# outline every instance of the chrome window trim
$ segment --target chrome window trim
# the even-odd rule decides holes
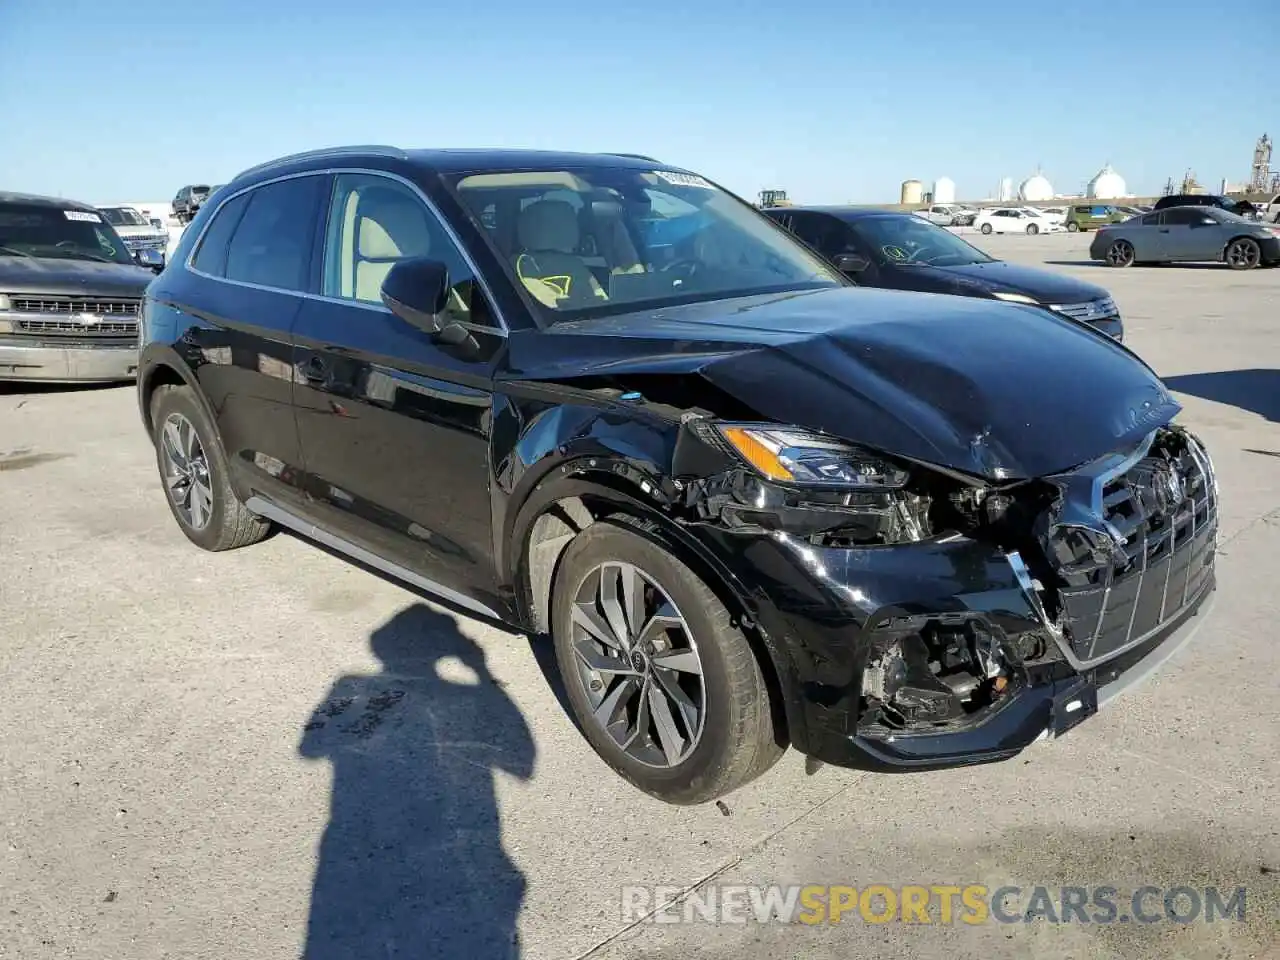
[[[246,185],[235,191],[218,197],[217,204],[197,235],[183,266],[185,270],[204,279],[250,289],[286,294],[320,302],[344,305],[391,315],[391,311],[383,305],[214,276],[194,267],[193,262],[212,223],[227,203],[251,191],[273,184],[304,177],[349,174],[359,174],[383,177],[405,186],[417,196],[440,225],[472,272],[476,282],[489,301],[497,326],[487,326],[466,321],[458,321],[458,325],[473,331],[507,338],[510,329],[489,283],[453,227],[441,213],[437,206],[418,185],[403,176],[388,171],[359,167],[341,166],[295,172]]]

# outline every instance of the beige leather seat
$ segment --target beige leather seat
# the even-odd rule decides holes
[[[516,273],[524,285],[540,302],[553,307],[582,307],[607,299],[607,295],[583,259],[576,252],[580,240],[577,213],[572,205],[563,200],[538,200],[522,210],[517,223],[517,238],[520,249],[515,258]]]
[[[382,282],[396,261],[411,257],[426,257],[432,254],[432,231],[426,210],[410,196],[394,189],[374,186],[348,196],[348,229],[343,231],[345,248],[354,236],[354,251],[343,249],[342,295],[369,302],[379,302]]]

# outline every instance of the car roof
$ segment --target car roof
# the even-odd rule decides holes
[[[599,153],[519,149],[453,148],[405,149],[384,145],[330,147],[277,158],[240,172],[231,182],[254,180],[264,175],[314,169],[338,162],[379,162],[379,167],[390,159],[436,174],[447,174],[568,168],[612,167],[645,170],[661,169],[676,172],[690,172],[641,155],[629,153]]]
[[[37,206],[46,206],[53,209],[65,209],[80,210],[91,212],[99,209],[92,205],[78,201],[41,195],[4,191],[0,191],[0,203],[19,203]]]

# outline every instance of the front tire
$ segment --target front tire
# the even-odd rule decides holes
[[[1246,237],[1233,240],[1226,248],[1224,259],[1231,268],[1237,270],[1247,270],[1256,268],[1261,262],[1261,247],[1255,240]]]
[[[591,746],[616,772],[639,789],[665,802],[682,805],[705,803],[732,792],[771,768],[785,748],[776,735],[767,685],[751,645],[713,590],[690,568],[637,528],[600,520],[579,534],[566,549],[554,585],[552,625],[557,662],[576,721]]]
[[[980,227],[980,232],[985,235],[990,235],[993,231],[993,226],[989,223],[985,223]]]
[[[172,515],[182,531],[191,542],[206,550],[219,552],[255,543],[267,537],[271,524],[248,511],[230,487],[227,465],[213,427],[189,388],[164,384],[155,391],[151,405],[153,436],[158,468]]]
[[[1068,232],[1079,232],[1080,228],[1078,224],[1073,221],[1067,223],[1066,228]]]
[[[1109,267],[1122,268],[1132,266],[1135,260],[1135,251],[1131,243],[1122,239],[1118,239],[1111,244],[1106,251],[1105,257]]]

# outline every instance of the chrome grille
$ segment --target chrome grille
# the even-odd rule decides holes
[[[1107,297],[1102,299],[1080,303],[1064,304],[1056,304],[1049,306],[1052,310],[1079,321],[1089,322],[1118,316],[1118,311],[1113,298]]]
[[[70,316],[66,318],[23,317],[16,319],[15,328],[18,332],[43,335],[89,337],[137,337],[138,323],[136,319],[117,318],[111,319],[104,317],[96,322],[87,322]]]
[[[100,299],[44,296],[45,297],[26,297],[18,295],[10,297],[10,310],[19,313],[44,314],[80,314],[84,313],[109,317],[135,317],[140,313],[141,298]]]
[[[1180,452],[1148,451],[1117,474],[1095,478],[1093,515],[1100,525],[1099,537],[1080,527],[1062,528],[1053,539],[1052,559],[1067,584],[1059,590],[1063,611],[1062,623],[1076,658],[1087,665],[1105,660],[1144,641],[1184,611],[1201,593],[1212,575],[1218,527],[1218,488],[1209,456],[1198,442],[1188,434]]]

